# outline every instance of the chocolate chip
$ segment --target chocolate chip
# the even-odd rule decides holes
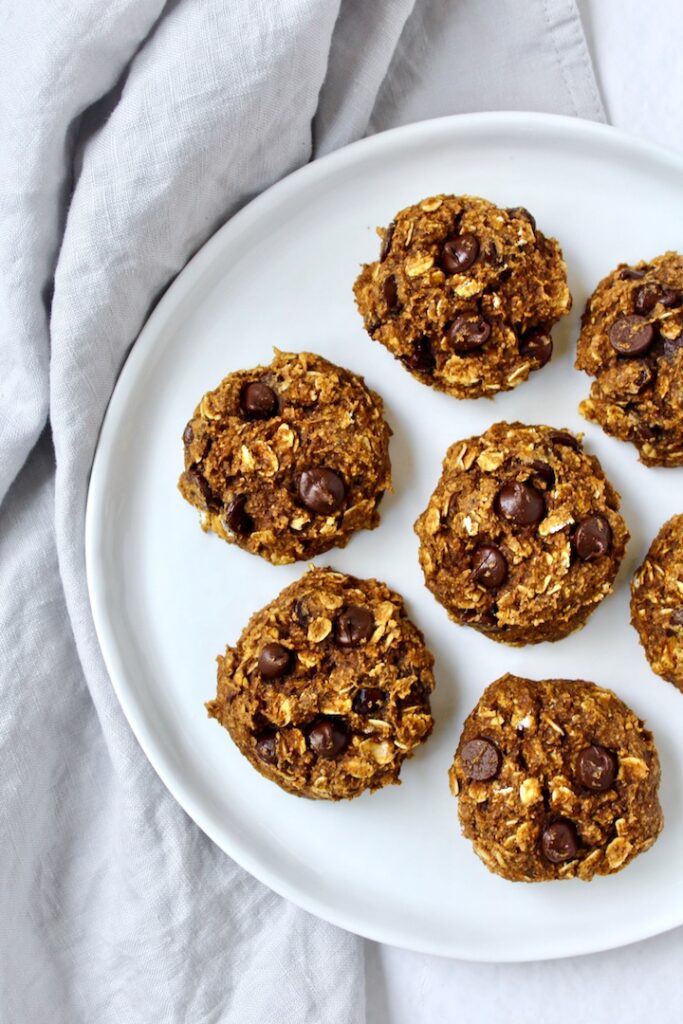
[[[479,254],[479,240],[473,233],[463,233],[446,240],[442,247],[441,254],[441,265],[445,272],[449,274],[461,273],[469,269],[475,262]]]
[[[214,494],[207,480],[196,466],[192,466],[186,473],[186,477],[189,481],[200,493],[207,509],[217,509],[220,503]]]
[[[400,300],[398,294],[397,283],[394,275],[388,275],[385,279],[382,285],[382,294],[385,302],[390,313],[395,313],[399,311],[401,307]]]
[[[536,231],[536,223],[535,219],[529,211],[525,208],[520,206],[521,207],[507,208],[506,212],[512,217],[524,219],[530,223],[533,230]]]
[[[583,749],[579,754],[576,767],[576,777],[581,785],[594,792],[604,792],[612,786],[617,774],[617,760],[615,754],[598,744],[593,744]]]
[[[252,517],[246,510],[246,505],[247,497],[244,495],[239,495],[231,501],[226,510],[225,521],[229,529],[239,535],[249,535],[254,529],[254,521]]]
[[[395,221],[392,221],[385,230],[382,238],[379,257],[380,263],[384,262],[389,252],[395,228]]]
[[[256,751],[260,759],[270,764],[275,764],[276,760],[276,735],[273,731],[262,734],[257,740],[256,745]]]
[[[623,280],[636,280],[641,279],[645,276],[646,270],[627,267],[619,273],[619,278]]]
[[[579,840],[575,825],[569,820],[565,818],[560,818],[544,827],[541,839],[541,845],[543,856],[550,862],[554,864],[565,862],[575,858],[579,847]]]
[[[681,606],[672,610],[670,617],[670,624],[675,627],[683,626],[683,606]]]
[[[638,356],[646,352],[654,340],[654,327],[642,317],[634,314],[621,316],[612,324],[609,330],[609,339],[613,348],[620,356]]]
[[[573,435],[565,431],[552,431],[549,436],[551,443],[569,447],[576,451],[580,451],[581,446],[579,440]]]
[[[683,305],[683,291],[666,287],[660,292],[659,301],[665,308],[677,308]]]
[[[538,368],[545,366],[551,358],[553,350],[553,343],[552,338],[548,332],[542,329],[535,329],[528,332],[519,339],[519,347],[520,355],[526,358],[531,358],[538,362]]]
[[[600,515],[596,515],[584,519],[576,529],[573,539],[575,550],[581,560],[586,561],[592,561],[606,554],[610,549],[612,538],[612,533],[610,525],[606,518]]]
[[[194,438],[194,433],[191,421],[186,426],[182,435],[182,439],[185,445],[188,446],[193,442]]]
[[[272,642],[265,645],[261,650],[258,659],[258,668],[262,676],[267,679],[275,679],[284,676],[292,667],[294,659],[292,651],[277,642]]]
[[[488,781],[498,776],[502,763],[502,758],[499,750],[493,742],[480,736],[465,743],[460,752],[460,757],[463,770],[468,778],[475,781]]]
[[[484,251],[484,255],[487,262],[495,266],[501,262],[501,258],[497,247],[494,241],[490,240],[487,244]]]
[[[487,589],[492,590],[501,586],[508,577],[508,567],[504,556],[498,547],[493,544],[481,544],[475,550],[472,557],[472,577],[474,581]]]
[[[520,526],[537,524],[544,516],[546,511],[544,498],[541,492],[531,485],[515,481],[504,485],[498,492],[495,499],[495,507],[498,512],[507,519]]]
[[[311,467],[300,474],[298,482],[298,495],[304,506],[315,513],[328,515],[340,509],[346,496],[346,486],[340,475],[328,467]]]
[[[240,403],[241,409],[246,418],[250,420],[261,420],[270,418],[278,412],[278,399],[274,389],[261,382],[253,382],[245,385],[242,389],[240,396]]]
[[[547,490],[552,490],[555,484],[555,473],[550,465],[540,460],[535,460],[529,465],[533,470],[535,475],[546,485]]]
[[[636,289],[633,295],[633,306],[635,313],[643,315],[649,314],[656,305],[659,299],[660,293],[660,288],[658,284],[654,282],[647,282]]]
[[[435,364],[435,359],[431,349],[431,344],[428,338],[423,337],[414,342],[413,346],[413,350],[409,355],[402,357],[402,362],[410,369],[415,371],[428,373],[433,371]]]
[[[349,730],[343,719],[333,718],[321,718],[309,729],[307,737],[309,748],[320,757],[327,758],[334,758],[341,754],[347,747],[350,739]]]
[[[387,695],[385,691],[379,688],[373,687],[365,687],[358,690],[354,697],[352,705],[353,711],[358,714],[366,716],[375,713],[383,708],[387,699]]]
[[[476,313],[461,314],[454,319],[447,331],[447,337],[451,347],[456,353],[461,354],[472,352],[480,349],[488,340],[491,334],[491,326],[483,317]]]
[[[342,647],[355,647],[371,636],[374,629],[374,618],[372,612],[366,607],[354,605],[349,605],[337,617],[334,630],[337,643]]]

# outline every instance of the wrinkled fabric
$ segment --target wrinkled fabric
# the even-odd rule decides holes
[[[0,790],[2,805],[0,877],[0,1018],[13,1024],[275,1022],[350,1024],[388,1019],[418,997],[401,995],[399,973],[445,992],[451,964],[375,946],[309,916],[257,883],[210,842],[175,804],[147,763],[116,702],[98,647],[88,603],[82,542],[88,478],[102,418],[122,364],[156,299],[202,243],[247,200],[300,165],[368,133],[438,114],[506,108],[547,110],[600,120],[605,116],[575,4],[566,0],[458,0],[168,0],[6,0],[0,11],[0,446]],[[524,968],[501,968],[497,991],[518,989]],[[461,999],[480,969],[458,967]],[[427,1003],[419,997],[409,1020],[430,1019]]]

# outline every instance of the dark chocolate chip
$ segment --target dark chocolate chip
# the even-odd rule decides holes
[[[591,561],[603,556],[610,550],[612,538],[612,531],[609,523],[603,515],[596,515],[584,519],[578,526],[574,534],[573,540],[576,553],[582,561]]]
[[[186,426],[182,435],[182,439],[185,445],[188,446],[193,442],[194,438],[194,433],[191,421]]]
[[[430,342],[427,337],[421,337],[413,345],[413,350],[409,355],[402,357],[402,361],[409,369],[420,372],[428,373],[434,370],[435,364],[435,359],[432,351]]]
[[[672,610],[670,617],[670,624],[675,627],[683,626],[683,606],[681,606]]]
[[[258,420],[269,419],[278,412],[278,399],[274,389],[261,382],[253,382],[245,385],[242,389],[240,396],[240,403],[241,409],[246,418],[250,420]]]
[[[494,241],[490,240],[487,244],[484,251],[484,256],[487,262],[495,266],[501,262],[501,258],[497,247]]]
[[[528,332],[520,338],[519,345],[520,355],[526,358],[530,358],[538,362],[538,368],[545,366],[551,358],[553,350],[553,342],[550,333],[542,329],[536,329]]]
[[[343,719],[335,718],[321,718],[309,730],[307,735],[309,748],[320,757],[327,758],[334,758],[340,755],[347,748],[350,738],[348,727]]]
[[[237,495],[229,504],[226,511],[225,520],[226,524],[230,530],[239,535],[249,535],[254,529],[254,521],[252,517],[246,510],[247,497],[244,495]]]
[[[371,636],[374,629],[374,618],[372,612],[366,607],[354,605],[349,605],[340,613],[335,622],[335,638],[340,647],[355,647]]]
[[[530,465],[534,473],[546,486],[547,490],[552,490],[555,484],[555,474],[551,466],[547,463],[540,460],[534,460]]]
[[[453,351],[459,354],[465,354],[479,350],[489,340],[491,333],[491,326],[483,317],[476,313],[461,314],[453,320],[447,331],[447,337]]]
[[[655,282],[647,282],[635,290],[633,296],[633,304],[634,312],[638,314],[645,315],[649,314],[654,308],[659,300],[660,292],[660,286]]]
[[[376,713],[384,707],[387,699],[387,695],[385,691],[376,687],[365,687],[358,690],[354,697],[352,705],[353,711],[360,715],[367,716]]]
[[[512,217],[525,219],[530,223],[533,230],[536,231],[536,223],[535,219],[529,211],[525,208],[520,206],[521,207],[507,208],[506,212]]]
[[[206,479],[196,466],[192,466],[186,473],[187,478],[199,491],[203,499],[206,509],[218,509],[219,503],[210,486]]]
[[[277,642],[272,642],[265,645],[261,650],[258,659],[258,668],[262,676],[267,679],[275,679],[283,676],[291,670],[294,659],[293,652]]]
[[[256,751],[259,758],[269,764],[275,764],[276,760],[276,734],[273,732],[266,732],[257,739],[256,746]]]
[[[498,492],[495,499],[495,506],[498,513],[519,526],[533,525],[539,522],[544,517],[546,510],[543,494],[530,484],[515,481],[504,485]]]
[[[328,515],[339,510],[344,502],[346,495],[346,487],[342,477],[333,470],[327,467],[311,467],[300,474],[298,482],[298,495],[304,506],[314,513]]]
[[[472,577],[474,581],[487,589],[492,590],[501,586],[508,577],[508,568],[506,560],[499,548],[493,544],[481,544],[475,550],[472,557]]]
[[[460,757],[463,770],[468,778],[475,781],[488,781],[498,776],[502,763],[502,759],[500,751],[492,741],[482,737],[478,737],[465,743],[460,752]]]
[[[654,327],[646,321],[644,317],[633,314],[622,316],[615,320],[609,330],[609,339],[613,348],[620,356],[638,356],[645,353],[654,340]]]
[[[581,785],[594,792],[603,792],[611,787],[616,777],[618,768],[616,756],[609,750],[596,743],[583,749],[579,754],[576,767],[576,776]]]
[[[388,275],[385,279],[382,285],[382,294],[385,302],[390,313],[395,313],[399,311],[401,307],[401,303],[398,294],[397,283],[394,275]]]
[[[619,278],[623,280],[636,280],[641,279],[645,276],[646,270],[628,267],[626,267],[619,273]]]
[[[441,266],[447,274],[461,273],[469,269],[475,262],[479,254],[479,240],[473,233],[463,233],[446,240],[442,247],[441,254]]]
[[[660,292],[659,301],[664,308],[677,308],[683,305],[683,291],[667,287]]]
[[[552,431],[549,436],[551,443],[569,447],[576,451],[580,451],[581,446],[579,440],[573,435],[566,431]]]
[[[566,818],[559,818],[545,827],[542,834],[541,841],[542,852],[545,859],[554,864],[565,862],[576,858],[579,846],[579,840],[575,824]]]
[[[395,228],[395,223],[393,220],[385,230],[382,238],[380,250],[379,261],[384,262],[389,252]]]

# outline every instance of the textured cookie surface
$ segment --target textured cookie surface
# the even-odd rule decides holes
[[[390,487],[389,428],[383,418],[383,400],[366,386],[362,378],[311,353],[276,353],[271,365],[232,373],[202,399],[183,434],[185,470],[178,484],[184,498],[200,510],[202,527],[278,565],[308,558],[335,546],[344,547],[355,530],[375,528],[379,522],[378,505],[385,490]]]
[[[683,257],[675,252],[668,252],[646,263],[642,262],[633,266],[622,264],[600,282],[587,304],[577,348],[576,367],[594,377],[589,398],[580,404],[580,411],[585,417],[598,423],[608,434],[633,443],[637,447],[641,461],[646,465],[683,466]]]
[[[668,520],[662,527],[653,542],[641,567],[637,570],[631,585],[631,620],[636,629],[648,660],[654,672],[683,690],[683,515],[679,514]]]
[[[363,267],[353,289],[366,330],[423,382],[461,398],[488,396],[513,388],[550,359],[552,351],[551,327],[572,305],[559,243],[538,231],[532,216],[524,208],[502,209],[478,197],[438,195],[402,210],[384,232],[379,260]]]
[[[507,674],[489,686],[466,721],[450,773],[451,789],[458,796],[460,821],[464,835],[472,841],[476,853],[491,871],[513,881],[538,881],[576,877],[584,880],[618,871],[653,844],[664,824],[658,797],[660,767],[652,736],[633,712],[612,692],[579,679],[532,681]]]
[[[313,568],[250,619],[235,648],[229,647],[219,661],[217,698],[206,705],[209,713],[228,730],[237,746],[259,772],[292,794],[321,799],[345,799],[398,782],[401,764],[431,733],[430,695],[433,688],[432,658],[417,627],[407,617],[402,598],[376,579],[360,580],[331,570]]]
[[[457,442],[446,453],[441,477],[426,509],[414,525],[420,540],[420,560],[428,588],[456,622],[472,626],[493,639],[515,645],[560,639],[584,623],[591,611],[611,589],[629,536],[619,512],[619,495],[608,482],[597,459],[583,451],[579,438],[565,430],[505,422],[495,424],[482,435]]]

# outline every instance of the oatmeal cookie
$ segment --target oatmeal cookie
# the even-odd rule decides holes
[[[354,286],[357,305],[369,335],[382,344],[421,381],[460,398],[492,397],[495,393],[513,388],[550,360],[553,346],[550,329],[572,307],[565,266],[558,242],[543,235],[526,208],[501,209],[485,199],[471,196],[436,195],[399,212],[383,233],[379,260],[364,266]]]
[[[600,282],[587,303],[577,348],[576,367],[594,377],[589,397],[579,407],[584,417],[597,423],[609,434],[619,439],[632,442],[638,448],[640,460],[647,466],[683,466],[683,257],[675,252],[668,252],[646,263],[642,261],[634,266],[622,264]]]
[[[420,559],[427,586],[456,623],[469,625],[495,640],[514,645],[560,639],[582,625],[596,606],[611,590],[629,535],[619,511],[619,495],[607,480],[597,459],[583,451],[580,439],[566,430],[504,422],[495,424],[482,435],[457,442],[447,451],[440,480],[415,528],[420,541]]]
[[[644,561],[635,574],[631,586],[631,621],[637,631],[648,661],[653,671],[683,691],[683,515],[679,514],[668,520],[662,527],[651,545]]]
[[[375,528],[379,522],[378,505],[391,480],[388,446],[391,431],[383,418],[383,400],[365,385],[363,378],[312,353],[286,353],[277,351],[271,365],[232,373],[202,399],[183,433],[185,469],[178,482],[182,496],[200,511],[202,528],[277,565],[310,558],[335,546],[344,547],[355,530]]]
[[[329,569],[312,568],[299,580],[286,588],[268,606],[253,615],[237,644],[219,657],[217,698],[207,704],[208,713],[227,729],[238,747],[257,770],[290,793],[311,798],[340,800],[398,782],[402,763],[432,732],[430,697],[434,684],[432,672],[433,659],[418,628],[408,619],[402,598],[376,579],[361,580]]]
[[[596,875],[614,874],[654,843],[664,824],[658,797],[660,766],[652,735],[637,716],[612,692],[582,680],[552,680],[534,681],[507,674],[489,686],[466,721],[449,776],[453,793],[457,795],[462,830],[487,868],[508,880],[529,882],[576,877],[588,881]]]

